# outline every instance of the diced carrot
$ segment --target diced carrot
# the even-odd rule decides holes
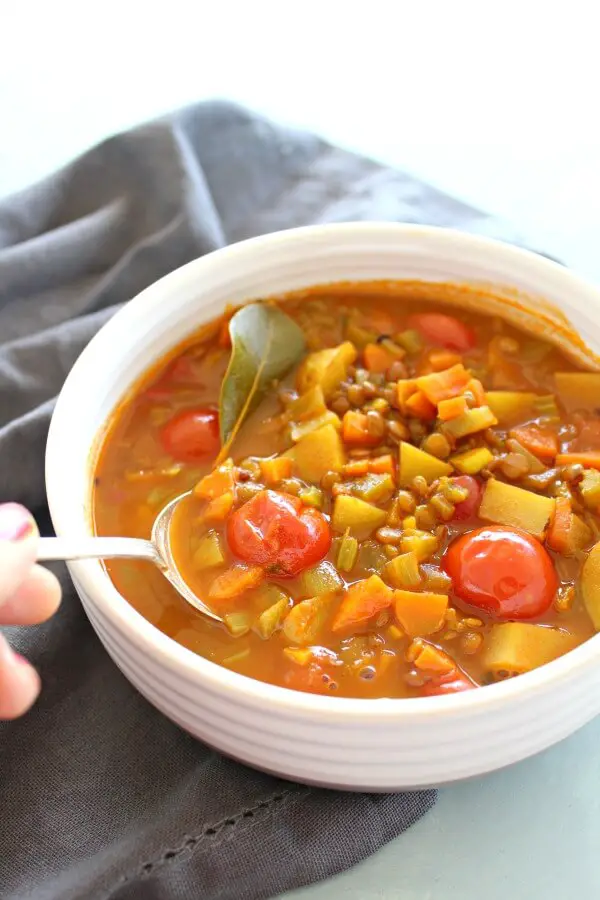
[[[203,513],[202,517],[204,521],[223,521],[231,510],[235,501],[235,495],[234,491],[227,491],[221,495],[211,500]]]
[[[227,462],[215,469],[200,480],[193,489],[193,492],[198,498],[210,500],[217,498],[228,491],[233,492],[235,485],[234,473],[231,461]]]
[[[485,389],[479,380],[473,378],[469,380],[465,390],[468,391],[474,396],[477,406],[482,406],[487,405],[487,397]]]
[[[457,353],[450,350],[442,349],[434,349],[428,354],[428,358],[432,371],[442,371],[458,364],[462,362],[462,357]]]
[[[396,386],[397,398],[401,411],[405,412],[405,405],[408,398],[418,390],[413,379],[402,379],[397,382]]]
[[[514,427],[510,432],[510,437],[516,440],[531,453],[543,460],[553,461],[558,451],[558,441],[556,435],[548,429],[544,429],[535,425]]]
[[[345,477],[360,477],[369,473],[369,467],[370,461],[366,459],[359,459],[357,460],[352,460],[344,465],[342,469],[342,475]]]
[[[376,574],[368,578],[354,583],[348,588],[332,624],[332,631],[342,631],[355,629],[365,624],[374,616],[391,605],[393,601],[393,592]]]
[[[250,567],[242,565],[235,565],[217,577],[212,583],[208,591],[209,599],[213,601],[230,600],[240,595],[246,591],[256,587],[264,580],[265,574],[261,567]]]
[[[372,458],[368,463],[368,472],[372,474],[389,474],[393,476],[395,473],[395,464],[394,457],[390,454]]]
[[[363,353],[363,357],[365,368],[370,372],[384,374],[396,359],[391,352],[384,347],[378,344],[370,343],[365,346]]]
[[[261,459],[260,464],[261,472],[264,479],[267,484],[275,484],[286,478],[290,477],[292,473],[292,459],[283,456],[279,456],[271,459]]]
[[[342,422],[342,433],[343,441],[347,444],[366,447],[370,446],[374,446],[381,442],[381,436],[372,434],[368,429],[368,422],[367,415],[361,412],[354,410],[349,410],[344,414]]]
[[[426,396],[423,392],[419,390],[409,396],[405,403],[405,407],[408,414],[420,419],[427,421],[433,421],[436,417],[436,407]]]
[[[465,398],[463,395],[440,401],[438,404],[438,412],[439,418],[443,421],[448,421],[461,415],[467,411],[467,403]]]
[[[460,363],[443,371],[421,376],[416,379],[416,385],[426,396],[431,403],[436,404],[443,400],[462,394],[471,379],[470,373]]]
[[[434,673],[445,674],[450,672],[456,669],[456,664],[452,658],[433,644],[423,642],[422,648],[414,660],[415,667],[421,670]]]
[[[600,451],[588,451],[586,452],[569,452],[556,455],[556,466],[567,465],[580,464],[589,468],[600,469]]]
[[[551,548],[560,553],[564,553],[568,550],[569,542],[569,537],[572,521],[572,512],[570,500],[566,497],[557,497],[555,504],[554,513],[547,536],[547,542]]]

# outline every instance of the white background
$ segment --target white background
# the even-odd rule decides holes
[[[230,97],[287,122],[317,130],[333,140],[402,167],[479,206],[513,221],[545,248],[600,282],[600,139],[598,135],[600,72],[597,32],[584,0],[551,5],[532,0],[496,2],[456,0],[393,0],[274,2],[270,0],[160,3],[159,12],[140,0],[92,4],[69,0],[0,0],[0,195],[11,192],[40,177],[105,136],[177,106],[208,97]]]

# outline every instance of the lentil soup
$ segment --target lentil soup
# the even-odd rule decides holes
[[[321,288],[246,307],[245,323],[231,310],[150,373],[115,413],[104,437],[95,469],[93,511],[96,534],[148,537],[157,514],[169,500],[189,490],[173,521],[172,542],[179,568],[191,587],[225,618],[224,626],[211,622],[190,607],[149,564],[118,560],[106,564],[116,588],[152,624],[190,650],[242,674],[289,688],[346,697],[418,697],[466,690],[527,672],[569,651],[600,628],[600,373],[582,371],[555,345],[519,330],[501,318],[414,300],[397,300],[350,286],[344,291]],[[253,368],[247,342],[255,341],[264,361]]]

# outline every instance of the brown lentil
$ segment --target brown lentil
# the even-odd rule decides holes
[[[427,495],[429,488],[428,484],[423,475],[418,475],[413,478],[412,483],[412,487],[414,491],[418,496],[423,497]]]
[[[483,643],[483,637],[481,634],[473,632],[469,632],[462,635],[460,639],[460,647],[463,652],[469,655],[477,653],[480,649]]]
[[[453,518],[455,509],[454,505],[446,499],[442,493],[436,493],[429,499],[429,505],[435,515],[444,521],[448,521]]]
[[[419,504],[415,510],[415,516],[418,528],[422,530],[429,530],[435,526],[436,522],[436,517],[434,512],[425,504]]]
[[[385,421],[381,413],[375,410],[369,410],[366,415],[367,417],[367,432],[374,437],[382,438],[385,433]]]
[[[409,687],[413,687],[417,688],[421,687],[426,683],[428,679],[421,673],[416,670],[411,670],[404,674],[404,680]]]
[[[396,528],[392,528],[388,526],[383,526],[377,530],[375,534],[376,539],[381,543],[386,544],[398,544],[402,537],[402,531]]]
[[[399,360],[395,360],[388,369],[387,376],[391,382],[406,378],[408,374],[405,364]]]
[[[331,409],[338,414],[342,415],[350,409],[350,402],[347,397],[343,396],[339,396],[330,403]]]
[[[387,436],[396,442],[400,442],[409,438],[409,431],[403,423],[395,420],[391,420],[386,423],[387,432]]]
[[[439,432],[435,432],[425,438],[422,447],[423,450],[440,459],[445,459],[450,455],[451,449],[448,439]]]
[[[337,472],[333,471],[329,471],[322,476],[320,484],[323,490],[330,490],[334,484],[341,482],[342,476]]]
[[[351,384],[347,390],[347,398],[350,404],[355,407],[362,407],[365,401],[365,393],[361,385],[355,384]]]

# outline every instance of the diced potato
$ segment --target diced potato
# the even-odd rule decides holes
[[[595,511],[600,507],[600,471],[593,469],[584,469],[583,477],[579,485],[579,489],[586,507]]]
[[[256,622],[256,629],[259,635],[265,640],[271,637],[281,626],[290,608],[291,602],[290,598],[284,596],[277,601],[261,613]]]
[[[303,480],[318,484],[323,476],[330,471],[340,471],[345,463],[345,456],[341,439],[337,430],[333,425],[329,424],[306,435],[291,449],[282,455],[290,458],[294,461],[299,475]]]
[[[403,488],[412,486],[413,479],[418,475],[422,475],[429,484],[438,478],[451,473],[452,467],[446,462],[406,442],[401,442],[399,446],[399,483]]]
[[[438,540],[434,534],[424,531],[413,529],[404,533],[401,538],[400,544],[400,548],[403,553],[407,553],[413,551],[416,555],[419,562],[426,560],[434,554],[438,547]]]
[[[383,510],[358,498],[342,494],[335,497],[331,523],[334,530],[343,534],[348,528],[350,534],[360,540],[368,536],[378,528],[385,524],[388,514]]]
[[[330,562],[324,561],[308,569],[303,572],[300,577],[300,581],[302,593],[310,597],[334,592],[340,589],[344,586],[344,582],[333,565]]]
[[[600,631],[600,542],[597,542],[589,553],[582,568],[580,586],[585,607],[596,631]]]
[[[233,637],[239,637],[243,636],[249,632],[251,625],[250,615],[244,611],[237,612],[234,612],[224,615],[223,620],[226,627]]]
[[[305,421],[317,418],[327,412],[327,408],[322,388],[319,384],[315,384],[290,404],[288,411],[292,420],[295,422]]]
[[[415,588],[419,586],[421,582],[421,574],[419,570],[418,558],[414,550],[401,554],[392,559],[384,568],[384,577],[396,588]]]
[[[387,474],[369,474],[353,482],[349,485],[353,495],[368,502],[378,502],[388,500],[394,491],[395,486],[394,481],[391,475]]]
[[[450,458],[450,463],[460,472],[464,474],[472,475],[476,474],[486,467],[493,459],[493,455],[489,449],[485,447],[481,447],[464,451],[455,455]]]
[[[292,423],[290,426],[290,436],[293,441],[297,442],[307,435],[327,425],[332,425],[336,430],[340,431],[342,426],[341,419],[332,410],[326,410],[323,414],[316,418],[306,420],[299,423]]]
[[[261,613],[281,600],[285,600],[289,606],[291,603],[291,599],[287,593],[279,586],[270,582],[264,582],[255,589],[249,592],[245,599],[245,603],[253,608],[257,613]]]
[[[518,421],[523,419],[529,413],[533,412],[536,399],[536,395],[532,393],[513,391],[487,391],[486,395],[487,399],[487,404],[498,421],[499,425],[507,425],[514,424]]]
[[[539,538],[543,539],[554,511],[555,500],[532,492],[513,485],[504,483],[492,478],[487,480],[478,514],[481,519],[501,525],[519,528]]]
[[[413,637],[430,635],[440,630],[444,623],[445,614],[448,606],[448,595],[426,592],[418,592],[406,590],[395,590],[394,595],[394,600],[396,617],[399,623],[409,636]]]
[[[225,555],[220,536],[216,531],[210,531],[201,537],[197,547],[193,555],[193,564],[196,569],[206,569],[221,565],[225,562]]]
[[[561,373],[557,372],[554,377],[557,392],[564,406],[568,412],[580,409],[594,410],[600,407],[600,373],[578,372]]]
[[[283,631],[287,639],[298,644],[311,644],[317,640],[321,631],[324,627],[332,607],[332,595],[324,595],[317,597],[308,598],[297,603],[287,614],[283,622]]]
[[[346,377],[349,366],[355,361],[357,353],[353,344],[348,341],[336,347],[318,351],[308,355],[299,368],[296,379],[298,390],[302,393],[308,390],[315,385],[319,385],[322,389],[324,397],[328,399]]]
[[[483,664],[489,675],[497,680],[530,671],[555,659],[572,649],[577,643],[576,638],[569,632],[541,625],[519,622],[510,622],[494,625],[484,644]]]
[[[491,409],[487,406],[481,406],[469,410],[463,414],[444,423],[442,429],[457,438],[461,438],[488,428],[497,425],[498,421]]]

